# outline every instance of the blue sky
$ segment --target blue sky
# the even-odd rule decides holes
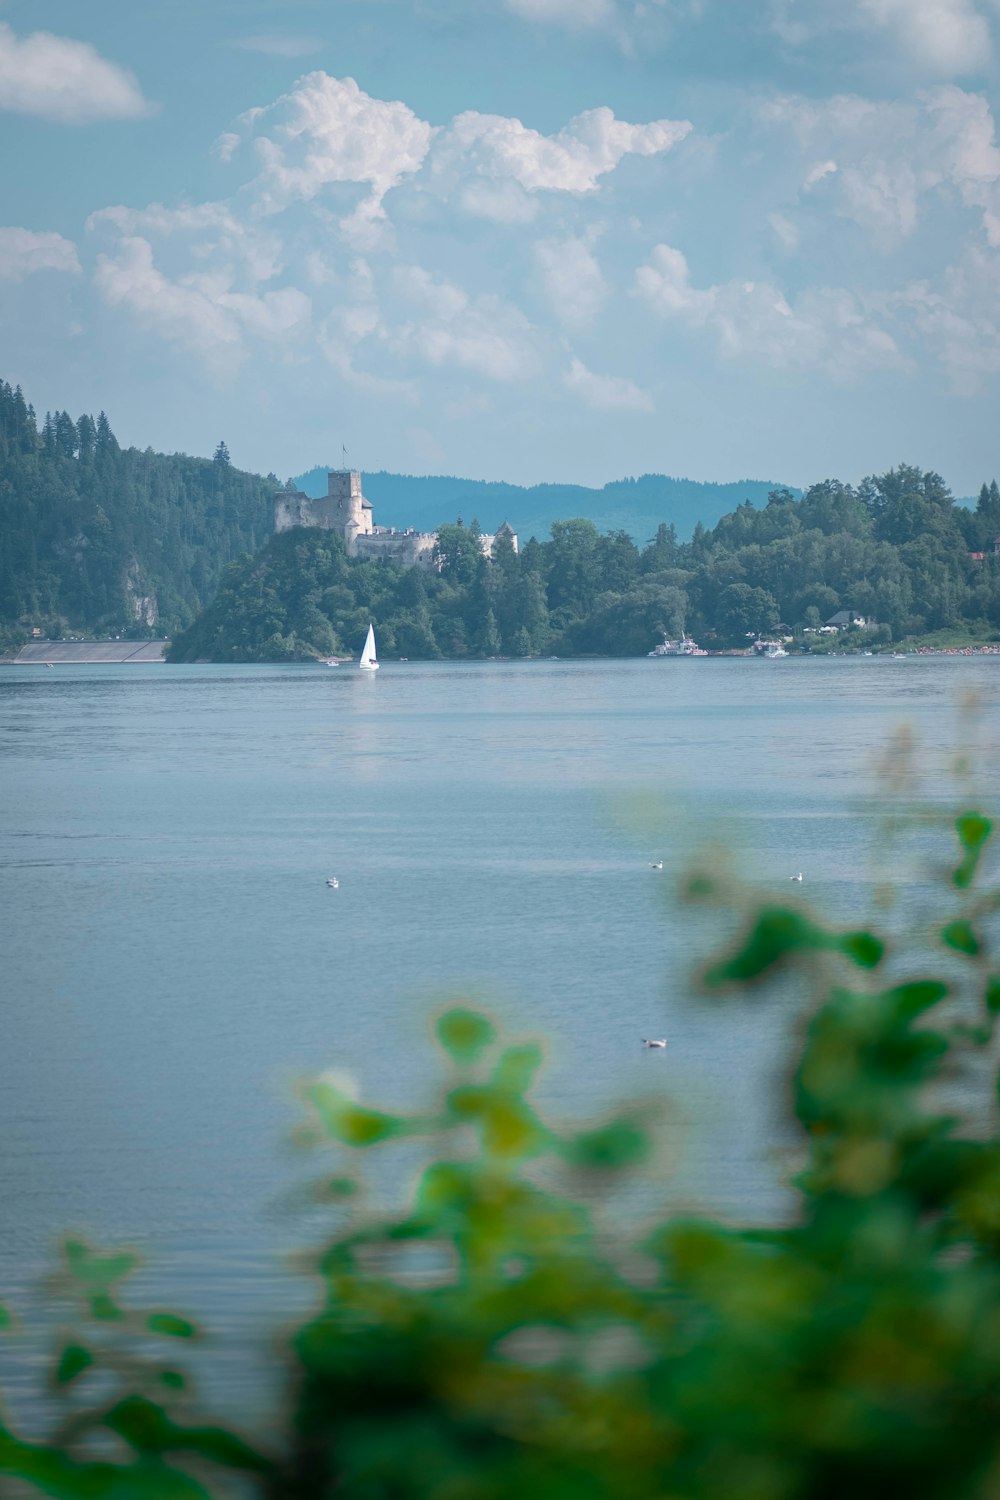
[[[1000,153],[994,136],[1000,0],[371,0],[94,0],[0,0],[0,127],[5,186],[0,213],[0,375],[21,383],[38,408],[106,409],[122,441],[207,454],[223,436],[239,465],[285,476],[340,456],[365,469],[591,484],[652,470],[703,479],[853,480],[903,461],[937,469],[963,495],[1000,470],[994,440],[1000,379]]]

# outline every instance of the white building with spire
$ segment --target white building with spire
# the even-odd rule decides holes
[[[298,491],[284,490],[278,492],[275,503],[275,531],[282,532],[297,527],[316,527],[334,531],[342,537],[348,556],[387,559],[403,567],[434,568],[437,534],[375,526],[372,504],[363,496],[360,471],[344,470],[328,471],[328,493],[317,500]],[[484,555],[490,557],[497,536],[504,534],[510,537],[514,550],[518,551],[518,536],[505,520],[496,534],[481,534],[480,542]]]

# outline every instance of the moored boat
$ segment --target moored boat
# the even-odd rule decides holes
[[[698,646],[692,638],[685,636],[677,641],[672,641],[666,638],[651,651],[646,654],[650,657],[681,656],[707,656],[708,652]]]

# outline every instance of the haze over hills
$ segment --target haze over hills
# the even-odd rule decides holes
[[[654,474],[612,481],[599,490],[572,484],[543,484],[527,487],[506,483],[445,476],[410,476],[377,471],[363,474],[364,493],[374,506],[376,524],[433,531],[444,522],[454,522],[459,514],[467,525],[476,518],[484,531],[493,532],[506,518],[522,540],[548,538],[552,522],[577,517],[590,519],[600,531],[626,531],[640,547],[654,537],[660,523],[674,524],[679,540],[689,540],[698,521],[709,528],[746,500],[761,507],[773,489],[786,488],[799,497],[799,489],[764,480],[742,480],[724,483],[702,482]],[[317,466],[292,480],[304,493],[317,498],[327,493],[327,467]]]

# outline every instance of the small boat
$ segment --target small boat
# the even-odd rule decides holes
[[[379,664],[377,660],[375,638],[373,624],[370,622],[365,642],[358,664],[360,670],[370,672],[378,670]]]
[[[327,887],[333,889],[339,889],[339,879],[336,877],[331,877],[326,880]]]
[[[642,1044],[645,1048],[654,1049],[665,1049],[667,1044],[665,1039],[642,1039]]]
[[[647,653],[648,657],[699,656],[707,656],[708,652],[698,646],[692,638],[684,636],[678,641],[672,641],[666,638],[651,651]]]

